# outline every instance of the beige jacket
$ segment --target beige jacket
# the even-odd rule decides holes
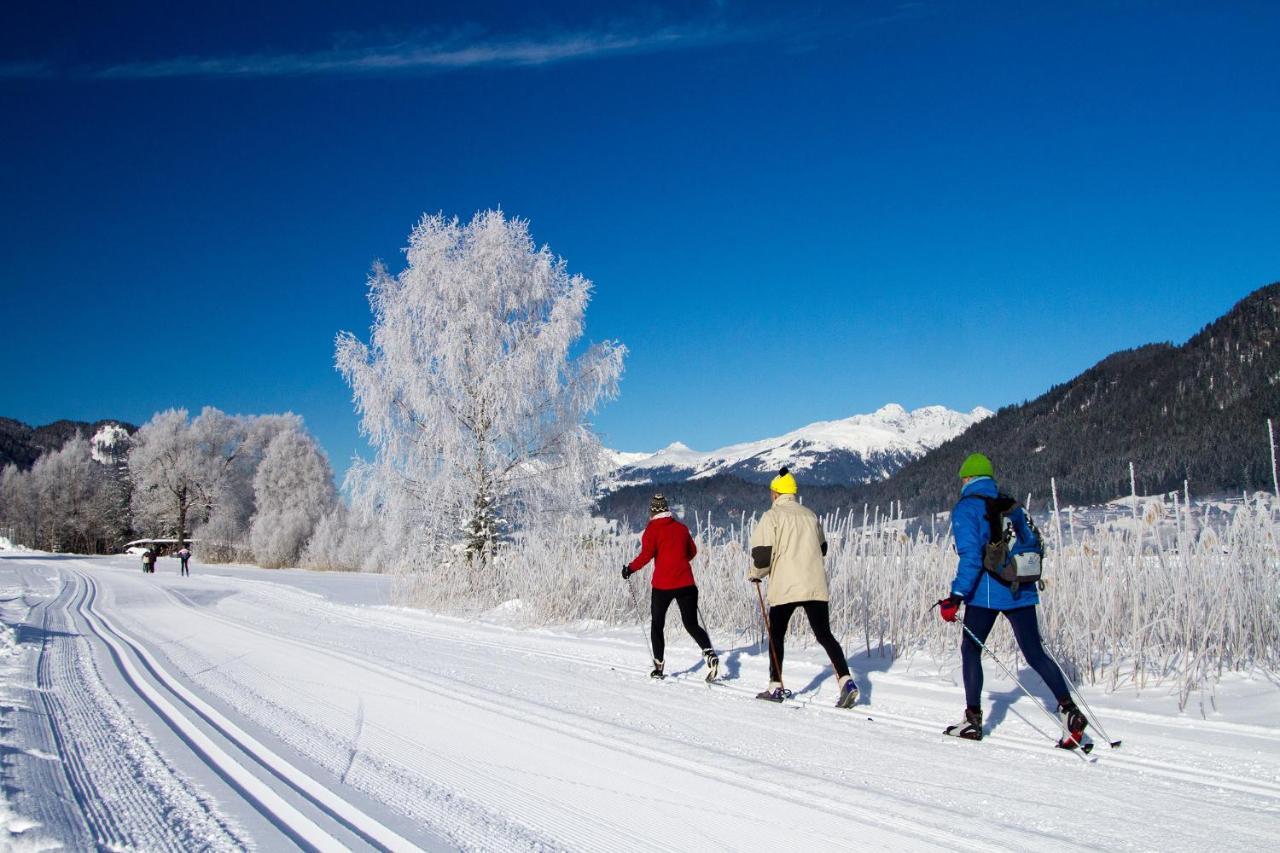
[[[814,513],[800,504],[794,495],[780,495],[755,526],[750,539],[753,565],[748,577],[757,578],[770,577],[768,601],[771,606],[802,601],[829,601],[829,594],[824,565],[825,537],[820,522]],[[759,565],[767,560],[765,567]]]

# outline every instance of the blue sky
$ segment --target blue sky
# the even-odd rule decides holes
[[[0,414],[30,422],[115,417],[141,422],[167,406],[302,413],[340,470],[363,446],[348,390],[332,366],[334,334],[368,329],[365,276],[378,257],[397,269],[408,231],[423,211],[460,215],[499,205],[597,285],[587,335],[622,340],[630,349],[621,396],[595,419],[609,446],[651,450],[677,439],[704,450],[887,404],[996,407],[1036,396],[1115,350],[1160,340],[1182,341],[1256,287],[1280,279],[1280,61],[1280,7],[1267,3],[686,3],[605,8],[606,4],[257,3],[7,7],[0,25],[0,283],[4,309]]]

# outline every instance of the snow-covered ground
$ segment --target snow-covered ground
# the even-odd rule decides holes
[[[955,849],[1265,850],[1280,834],[1280,688],[1272,677],[1231,677],[1193,714],[1179,715],[1169,692],[1087,696],[1122,749],[1099,745],[1090,758],[1052,748],[1053,731],[1039,709],[988,663],[988,740],[962,743],[939,734],[962,708],[957,659],[935,663],[853,658],[865,699],[851,711],[833,710],[834,685],[817,649],[789,651],[786,673],[798,700],[779,706],[752,699],[767,678],[762,649],[721,637],[724,682],[705,686],[701,662],[689,639],[669,628],[668,681],[651,682],[642,629],[518,630],[389,607],[386,577],[202,566],[181,579],[176,560],[162,558],[156,575],[143,575],[135,558],[84,558],[5,551],[0,557],[0,704],[4,777],[0,795],[0,846],[18,849],[231,849],[740,850]]]

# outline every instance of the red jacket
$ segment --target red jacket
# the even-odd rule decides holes
[[[697,552],[696,546],[686,526],[669,514],[661,514],[650,521],[642,535],[641,552],[628,566],[634,571],[639,571],[651,560],[655,560],[652,584],[653,588],[670,590],[695,584],[690,562]]]

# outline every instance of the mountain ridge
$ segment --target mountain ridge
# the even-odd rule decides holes
[[[1109,500],[1129,492],[1129,465],[1132,461],[1138,493],[1155,494],[1188,488],[1194,496],[1273,487],[1267,419],[1280,420],[1280,285],[1279,281],[1253,291],[1182,344],[1154,343],[1112,353],[1067,382],[1056,384],[1036,398],[999,409],[994,415],[904,466],[885,481],[856,485],[851,496],[855,503],[901,500],[908,514],[943,510],[954,500],[957,469],[966,454],[981,451],[992,457],[1001,485],[1020,495],[1031,491],[1047,499],[1052,477],[1062,502],[1087,504]]]
[[[750,482],[768,482],[784,464],[812,485],[844,485],[886,477],[902,465],[993,414],[981,406],[967,413],[953,411],[941,406],[928,406],[909,411],[897,403],[889,403],[875,412],[836,420],[815,422],[775,437],[733,444],[708,452],[695,451],[677,440],[651,455],[610,452],[617,465],[608,479],[607,489],[713,478],[728,475]]]

